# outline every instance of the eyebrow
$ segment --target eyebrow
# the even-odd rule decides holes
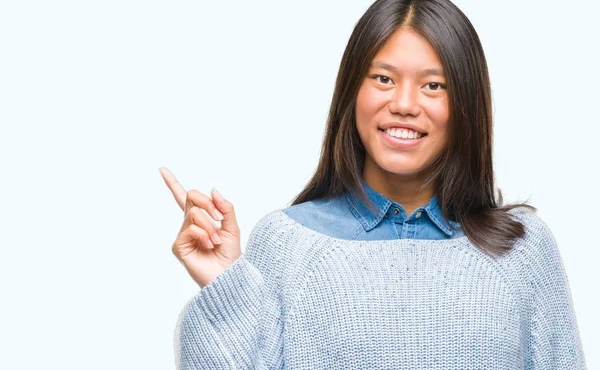
[[[401,74],[400,73],[399,69],[394,66],[384,62],[378,61],[379,62],[374,62],[370,63],[370,67],[377,67],[382,68],[397,74]],[[444,77],[444,74],[442,70],[438,68],[428,68],[423,70],[419,73],[419,77],[423,77],[427,76],[432,75],[443,77]]]

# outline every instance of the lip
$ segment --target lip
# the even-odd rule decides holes
[[[419,132],[419,133],[426,134],[427,132],[423,129],[415,125],[406,123],[402,123],[393,121],[391,122],[387,122],[382,124],[379,128],[385,131],[386,129],[391,128],[404,128]]]
[[[405,148],[409,148],[414,147],[420,144],[427,136],[423,136],[418,139],[404,139],[393,137],[389,135],[383,130],[379,129],[380,134],[383,136],[383,140],[390,145],[396,147]]]

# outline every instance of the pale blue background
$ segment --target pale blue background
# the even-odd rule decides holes
[[[316,167],[327,113],[339,63],[352,29],[372,1],[112,1],[49,1],[3,0],[0,4],[0,280],[2,296],[0,320],[0,369],[173,369],[173,332],[178,314],[198,288],[170,251],[183,217],[158,172],[159,165],[169,167],[186,187],[208,193],[213,186],[236,205],[244,250],[250,230],[263,215],[288,203],[302,188]],[[463,0],[454,2],[469,16],[481,38],[490,68],[495,110],[495,165],[498,184],[508,201],[531,199],[557,239],[567,269],[589,369],[600,368],[597,286],[599,253],[597,176],[600,86],[597,13],[600,9],[596,1],[491,1]]]

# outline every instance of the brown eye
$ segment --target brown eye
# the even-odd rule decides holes
[[[391,81],[391,79],[385,76],[378,75],[374,75],[373,77],[380,82],[382,82],[384,84],[388,84],[387,82]]]
[[[426,85],[434,88],[431,90],[438,91],[442,89],[446,88],[447,87],[443,84],[437,83],[429,83]]]

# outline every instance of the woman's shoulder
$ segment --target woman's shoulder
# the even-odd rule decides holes
[[[525,233],[522,239],[527,245],[556,244],[555,241],[554,236],[548,224],[540,217],[538,213],[525,207],[518,207],[507,211],[513,216],[513,219],[523,224]]]
[[[509,213],[513,215],[515,220],[523,224],[524,228],[524,234],[515,244],[514,248],[508,253],[512,260],[517,260],[521,266],[525,267],[529,274],[534,275],[543,275],[551,266],[560,268],[562,263],[561,255],[557,241],[550,227],[541,217],[538,213],[523,207],[510,209]]]

